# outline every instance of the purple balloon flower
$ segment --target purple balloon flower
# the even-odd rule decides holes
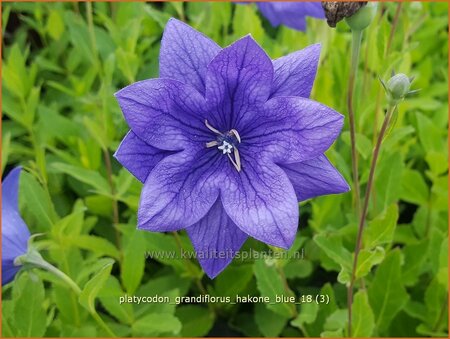
[[[305,31],[306,27],[306,16],[309,16],[321,19],[325,19],[325,14],[321,4],[321,2],[256,2],[257,5],[262,14],[267,18],[273,27],[276,27],[280,25],[284,25],[295,30]]]
[[[288,248],[292,245],[296,234],[299,216],[298,202],[318,195],[345,192],[349,186],[323,154],[331,145],[339,134],[343,124],[343,116],[328,107],[308,99],[316,73],[321,45],[314,45],[273,61],[251,37],[247,36],[223,49],[207,37],[180,21],[171,18],[165,29],[160,50],[160,78],[137,82],[119,91],[116,96],[131,130],[125,137],[115,155],[119,162],[144,183],[138,214],[138,227],[145,230],[162,232],[186,229],[196,251],[200,262],[208,276],[214,277],[224,269],[249,236],[274,246]]]
[[[19,213],[18,204],[18,188],[21,168],[17,167],[10,172],[2,183],[2,285],[12,281],[20,267],[14,265],[15,258],[26,253],[27,251],[27,243],[30,236],[30,233],[25,223]]]

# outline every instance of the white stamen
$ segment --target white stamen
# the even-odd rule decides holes
[[[206,143],[206,147],[209,148],[213,147],[218,145],[218,142],[216,141],[213,141]]]
[[[205,120],[205,124],[208,129],[215,133],[219,135],[222,135],[222,133],[209,124],[208,120]]]

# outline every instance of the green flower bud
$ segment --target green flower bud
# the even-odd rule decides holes
[[[422,11],[423,10],[423,6],[421,2],[415,1],[411,3],[409,7],[409,12],[411,15],[411,17],[415,17],[419,15]]]
[[[400,73],[395,75],[390,79],[389,80],[387,84],[387,87],[391,95],[395,98],[403,98],[409,91],[411,85],[410,80],[405,74]]]
[[[413,78],[410,78],[404,74],[401,73],[394,75],[390,78],[386,84],[382,80],[381,82],[383,86],[386,91],[388,97],[388,101],[390,105],[396,105],[405,98],[406,95],[414,93],[419,90],[411,91],[410,89]]]
[[[365,6],[361,7],[355,14],[345,19],[350,28],[355,31],[361,31],[368,27],[373,20],[375,16],[378,4],[375,2],[370,2]]]

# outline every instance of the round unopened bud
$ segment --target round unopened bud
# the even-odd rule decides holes
[[[418,1],[414,1],[413,3],[412,1],[409,7],[409,11],[411,15],[412,16],[414,17],[418,15],[422,12],[423,8],[423,7],[422,3]]]
[[[391,104],[395,105],[399,103],[410,91],[411,83],[411,79],[406,76],[405,74],[399,73],[390,78],[386,85],[387,95],[388,93],[388,98]]]
[[[368,27],[373,20],[375,16],[378,4],[375,2],[370,2],[365,6],[361,7],[355,14],[345,19],[350,28],[355,31],[359,31],[363,30]]]

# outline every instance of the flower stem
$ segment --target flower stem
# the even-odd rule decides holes
[[[387,59],[390,53],[391,48],[394,35],[398,25],[398,22],[402,7],[403,3],[399,2],[396,10],[392,24],[388,41],[385,51],[384,55],[385,59]],[[381,95],[381,89],[379,88],[377,93],[375,109],[374,121],[373,128],[374,126],[373,135],[373,139],[374,143],[377,138],[378,118],[380,109]]]
[[[391,106],[385,116],[373,153],[367,186],[365,194],[362,212],[360,216],[353,263],[350,282],[348,289],[347,299],[348,309],[348,331],[349,337],[351,337],[352,319],[353,288],[354,287],[356,270],[360,251],[365,220],[367,215],[370,197],[374,179],[374,176],[381,145],[394,112],[397,106]]]
[[[41,268],[48,271],[58,277],[62,280],[74,291],[77,296],[81,293],[81,289],[79,287],[70,277],[60,270],[51,264],[44,260],[40,254],[36,251],[31,250],[25,255],[17,258],[16,260],[22,264],[26,265],[28,264],[32,266]]]
[[[110,191],[112,196],[113,221],[113,223],[115,230],[115,234],[116,244],[119,249],[121,245],[120,240],[120,235],[118,230],[117,229],[120,220],[119,219],[119,212],[117,199],[115,196],[115,188],[113,180],[112,164],[111,163],[110,156],[107,149],[103,149],[103,153],[107,174],[108,182],[110,187]]]
[[[358,162],[356,143],[356,126],[353,102],[353,96],[354,92],[356,75],[358,66],[358,62],[362,35],[362,31],[352,30],[352,50],[351,65],[349,77],[347,100],[347,105],[349,117],[350,133],[351,146],[352,168],[354,196],[356,213],[359,219],[360,214],[360,192],[359,185]]]
[[[385,56],[387,56],[389,54],[390,50],[392,44],[395,31],[397,26],[403,3],[402,2],[398,2],[396,10],[392,24],[390,33],[388,41],[385,52]]]

